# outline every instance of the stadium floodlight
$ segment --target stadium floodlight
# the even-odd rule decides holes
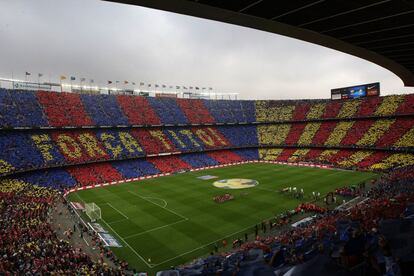
[[[85,206],[85,211],[86,215],[90,218],[91,222],[95,222],[96,220],[101,219],[101,210],[99,206],[94,203],[86,203]]]

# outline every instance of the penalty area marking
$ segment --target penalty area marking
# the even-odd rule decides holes
[[[149,199],[153,199],[158,200],[163,202],[163,206],[160,205],[154,202],[153,203],[163,208],[165,208],[168,204],[164,199],[155,197],[144,197],[142,198]]]
[[[139,254],[139,253],[124,240],[126,239],[124,239],[111,227],[109,223],[108,223],[102,218],[99,220],[101,221],[107,225],[113,232],[114,234],[118,236],[121,241],[139,258],[141,260],[150,268],[152,268],[155,266],[150,264]],[[77,197],[83,202],[85,202],[80,196],[78,193],[76,193]],[[84,224],[86,225],[85,222]]]

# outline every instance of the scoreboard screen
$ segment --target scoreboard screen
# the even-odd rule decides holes
[[[377,83],[373,83],[355,86],[349,87],[340,88],[332,89],[331,92],[331,100],[350,99],[365,97],[378,96],[380,95],[380,84],[378,81]]]

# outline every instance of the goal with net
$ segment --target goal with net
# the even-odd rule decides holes
[[[85,212],[88,217],[89,217],[92,222],[94,222],[99,219],[101,219],[101,210],[99,206],[94,203],[86,203],[85,206]]]

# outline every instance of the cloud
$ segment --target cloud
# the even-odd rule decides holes
[[[0,46],[0,75],[10,77],[12,71],[16,77],[22,77],[25,71],[46,73],[54,81],[62,74],[94,79],[96,83],[105,84],[107,80],[126,80],[156,84],[214,87],[214,91],[233,92],[240,92],[240,98],[247,99],[329,98],[331,88],[381,81],[383,94],[392,94],[410,91],[404,88],[402,83],[394,74],[372,63],[329,49],[286,37],[242,27],[140,7],[116,4],[94,0],[15,0],[2,2],[0,13],[0,35],[2,39]]]

